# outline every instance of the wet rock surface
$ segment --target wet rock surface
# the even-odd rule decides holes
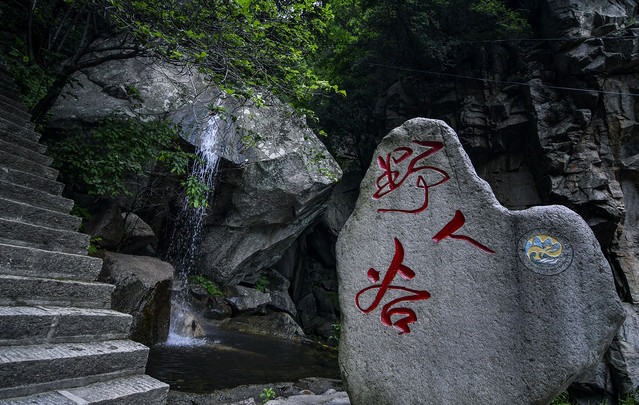
[[[249,401],[243,403],[254,404],[252,403],[261,404],[263,399],[259,396],[264,393],[264,385],[245,385],[231,389],[220,390],[210,394],[191,394],[170,390],[167,403],[171,405],[228,405],[242,403],[242,401]],[[307,399],[313,400],[316,396],[328,393],[337,399],[343,400],[344,388],[342,382],[338,380],[319,378],[305,378],[295,382],[287,382],[268,384],[268,387],[272,388],[277,397],[285,397],[298,396],[303,390]],[[306,402],[308,405],[313,404],[313,402]],[[339,404],[345,404],[343,401]]]
[[[509,211],[498,203],[487,183],[477,176],[455,133],[440,120],[413,119],[391,132],[382,142],[362,183],[356,208],[340,234],[337,246],[338,272],[343,325],[340,346],[340,364],[353,404],[419,403],[425,397],[436,403],[453,403],[460,396],[473,403],[547,403],[564,390],[578,374],[599,363],[625,315],[616,293],[611,271],[591,230],[577,214],[562,206],[537,207],[521,211]]]
[[[128,255],[104,251],[103,266],[98,280],[116,285],[115,290],[112,295],[112,308],[134,316],[130,334],[131,339],[147,345],[164,342],[168,336],[171,305],[170,305],[173,276],[173,267],[168,263],[152,257]]]

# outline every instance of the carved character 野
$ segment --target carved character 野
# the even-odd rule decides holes
[[[378,212],[391,212],[418,213],[424,211],[428,205],[428,198],[429,188],[439,185],[449,180],[449,176],[444,170],[431,166],[419,165],[420,162],[443,148],[443,143],[439,142],[421,141],[411,141],[415,144],[429,148],[428,150],[414,157],[409,163],[405,173],[401,176],[397,166],[413,155],[413,149],[406,147],[400,147],[387,154],[386,158],[378,157],[378,163],[383,172],[377,179],[376,183],[377,189],[372,198],[377,200],[399,188],[412,174],[427,170],[439,173],[442,177],[440,180],[432,184],[428,184],[425,178],[420,173],[417,177],[416,182],[416,187],[424,190],[424,201],[421,207],[413,209],[394,209],[384,208],[378,209]]]

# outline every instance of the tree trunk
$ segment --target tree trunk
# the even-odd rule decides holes
[[[29,111],[32,116],[31,120],[37,125],[43,123],[47,114],[52,108],[68,82],[74,70],[66,68],[63,69],[56,77],[53,83],[43,98],[39,100],[35,107]]]

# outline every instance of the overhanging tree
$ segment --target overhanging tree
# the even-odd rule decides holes
[[[3,30],[17,46],[23,44],[24,62],[38,65],[50,79],[43,94],[31,108],[34,121],[41,122],[76,72],[108,61],[143,56],[162,58],[171,63],[196,67],[214,84],[228,92],[251,96],[264,89],[290,100],[300,99],[318,91],[337,88],[318,78],[306,64],[307,55],[316,50],[316,35],[321,32],[332,15],[327,7],[318,2],[305,0],[45,0],[11,0],[1,6],[2,17],[8,21]]]

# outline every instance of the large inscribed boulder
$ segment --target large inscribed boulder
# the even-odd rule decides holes
[[[355,210],[340,233],[337,245],[337,264],[342,314],[340,364],[352,404],[548,404],[581,372],[598,363],[624,319],[624,311],[616,294],[610,269],[591,230],[577,214],[562,206],[537,207],[521,211],[510,211],[499,204],[488,185],[477,176],[455,133],[443,121],[411,119],[384,138],[374,154],[374,161],[363,180]]]

